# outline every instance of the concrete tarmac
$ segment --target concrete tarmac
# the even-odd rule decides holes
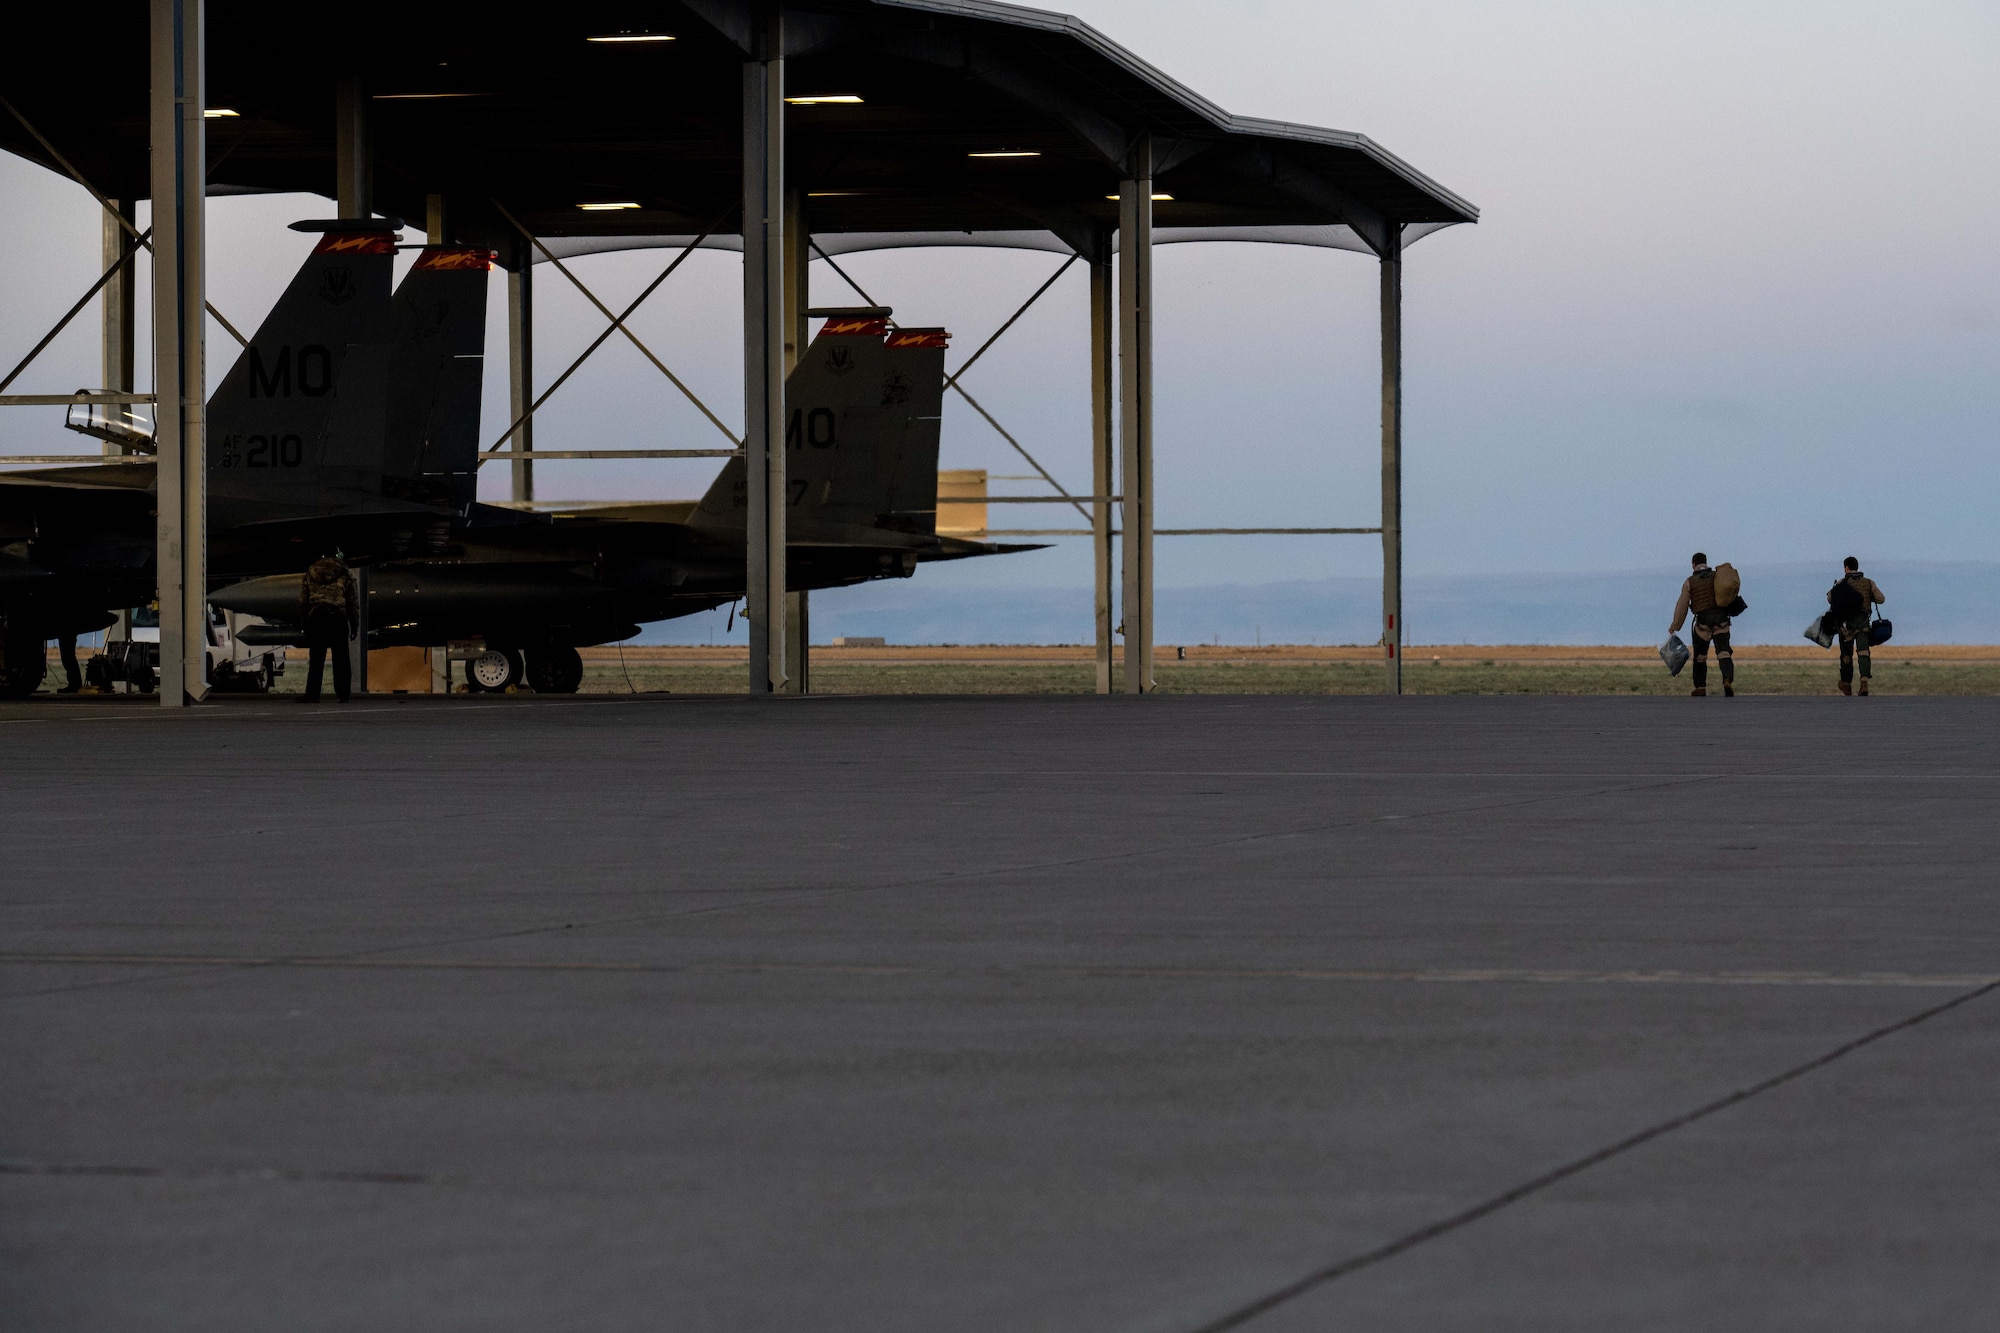
[[[0,706],[0,1325],[9,1329],[1138,1331],[1869,1329],[1985,1326],[2000,1294],[2000,914],[2000,699],[1077,698],[714,700],[646,698],[229,701],[181,714],[103,699]]]

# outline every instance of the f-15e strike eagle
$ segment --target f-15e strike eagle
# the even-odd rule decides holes
[[[325,549],[370,568],[370,647],[475,640],[504,657],[507,676],[553,692],[574,691],[582,676],[578,647],[629,638],[642,624],[722,606],[745,595],[746,462],[732,458],[700,501],[636,504],[554,517],[476,501],[477,446],[489,256],[485,250],[430,245],[391,296],[395,236],[379,221],[294,224],[320,234],[313,251],[208,403],[209,565],[214,606],[263,617],[265,642],[289,642],[296,634],[299,571]],[[829,318],[787,381],[787,586],[813,590],[911,574],[919,563],[1026,549],[941,537],[934,529],[945,332],[891,327],[880,318]],[[155,467],[142,462],[0,473],[0,619],[5,625],[0,694],[25,695],[39,684],[46,639],[106,627],[118,610],[153,598]]]

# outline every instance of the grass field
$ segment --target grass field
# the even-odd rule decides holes
[[[827,694],[1089,694],[1096,675],[1088,647],[983,645],[813,649],[812,691]],[[1404,672],[1405,692],[1422,695],[1686,695],[1692,685],[1690,671],[1671,678],[1650,649],[1629,647],[1457,646],[1410,649]],[[1378,648],[1280,645],[1263,647],[1191,646],[1183,660],[1172,646],[1158,651],[1155,674],[1161,693],[1373,695],[1381,692],[1383,675]],[[632,647],[585,648],[585,693],[739,694],[746,691],[747,658],[743,648]],[[1873,691],[1883,695],[2000,695],[2000,646],[1896,645],[1875,654]],[[1807,645],[1739,649],[1737,686],[1741,695],[1826,695],[1836,693],[1836,655]],[[293,650],[279,691],[296,694],[304,687],[304,652]],[[52,691],[62,682],[53,664],[42,689]],[[1710,687],[1719,696],[1719,675],[1711,670]]]
[[[1070,660],[998,648],[877,650],[861,660],[817,649],[812,674],[813,692],[831,694],[1091,693],[1095,670],[1081,653]],[[1689,671],[1671,678],[1655,657],[1649,664],[1634,649],[1610,650],[1615,658],[1580,657],[1577,649],[1528,656],[1518,649],[1460,649],[1412,656],[1404,670],[1405,691],[1414,694],[1686,695],[1692,685]],[[1226,649],[1156,662],[1156,679],[1162,693],[1367,695],[1381,692],[1383,673],[1378,660],[1332,660],[1329,649],[1302,658],[1284,655],[1290,650],[1244,650],[1230,657]],[[628,649],[622,666],[613,650],[596,650],[587,662],[585,692],[741,693],[747,672],[740,651],[723,661]],[[1905,656],[1878,654],[1871,689],[1882,695],[2000,695],[2000,650],[1919,649]],[[1836,692],[1836,657],[1830,652],[1807,658],[1776,649],[1761,657],[1748,651],[1738,656],[1738,694],[1830,694]],[[1719,675],[1711,670],[1710,687],[1720,695]]]

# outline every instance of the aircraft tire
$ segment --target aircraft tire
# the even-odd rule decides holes
[[[571,694],[578,692],[583,679],[583,664],[579,652],[573,647],[560,647],[551,649],[533,650],[527,654],[526,669],[528,683],[536,693]]]
[[[512,649],[488,649],[485,653],[464,663],[465,674],[470,692],[501,692],[520,683],[525,670],[521,653]]]
[[[40,687],[47,669],[45,640],[9,633],[4,643],[4,664],[0,666],[0,698],[18,699],[30,696]]]

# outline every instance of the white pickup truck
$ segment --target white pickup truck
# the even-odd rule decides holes
[[[241,693],[270,692],[284,669],[284,648],[244,644],[238,637],[242,630],[265,622],[254,616],[211,608],[207,631],[207,683],[211,691]],[[85,666],[85,683],[106,691],[121,683],[138,692],[152,692],[158,688],[159,634],[157,607],[135,609],[131,614],[130,638],[110,638]]]

